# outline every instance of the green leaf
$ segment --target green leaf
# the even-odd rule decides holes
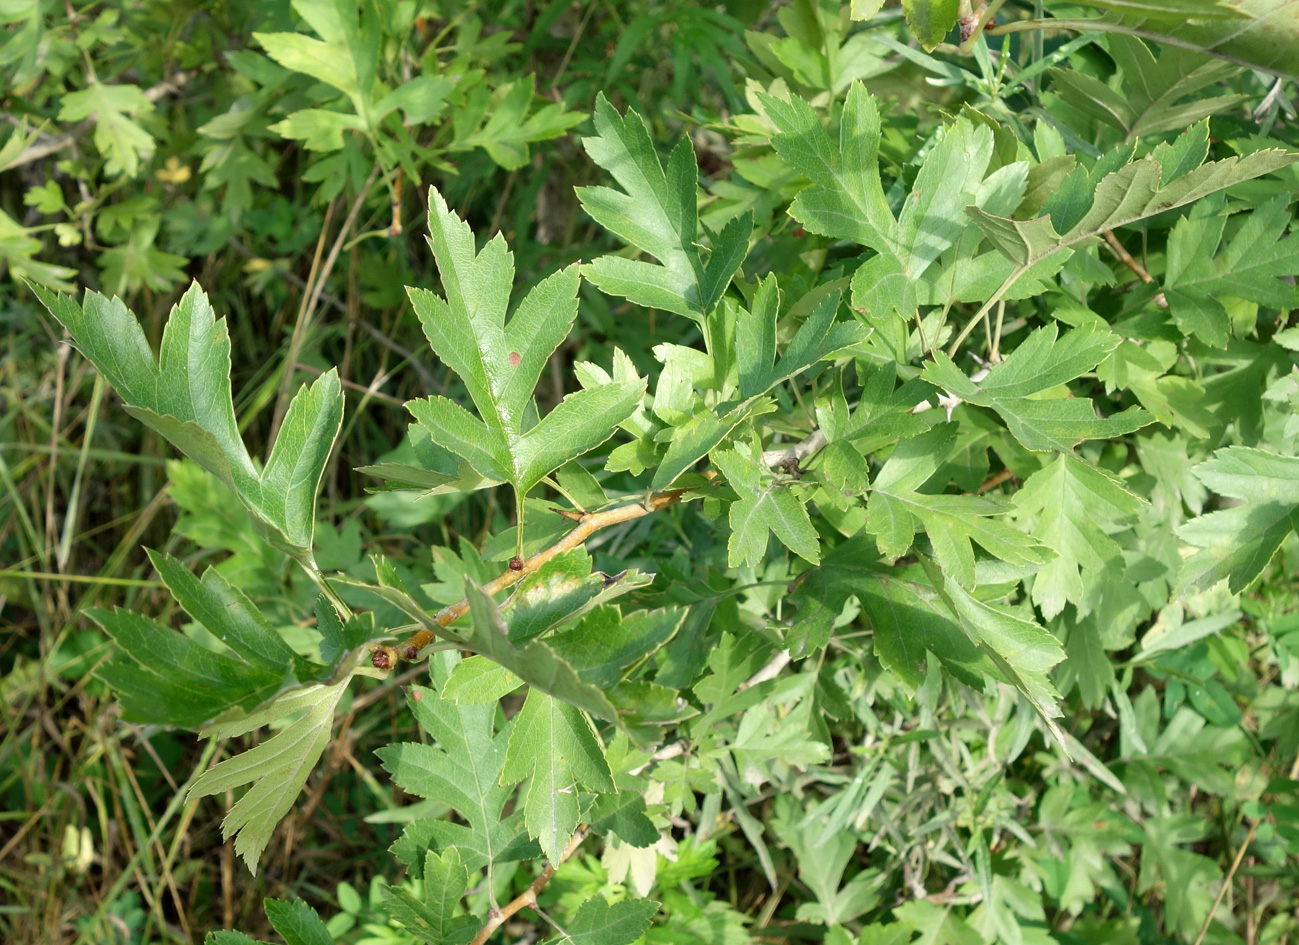
[[[415,686],[408,695],[409,704],[421,728],[428,734],[433,744],[397,743],[381,747],[376,753],[399,787],[411,794],[447,805],[458,813],[465,823],[437,821],[430,825],[440,847],[456,849],[463,870],[476,871],[498,861],[517,833],[503,822],[503,810],[513,791],[499,782],[505,762],[508,728],[493,734],[496,705],[458,705],[434,689]],[[455,658],[435,657],[433,676],[446,692],[448,666],[455,665]]]
[[[322,109],[304,109],[293,113],[283,120],[270,126],[270,130],[286,138],[302,140],[305,149],[326,152],[340,149],[344,146],[343,132],[349,130],[365,131],[365,125],[358,116]]]
[[[141,113],[148,114],[154,110],[154,105],[138,86],[130,85],[107,85],[93,80],[86,89],[63,95],[58,118],[69,123],[93,118],[95,125],[93,137],[96,147],[106,160],[106,170],[111,175],[135,176],[143,162],[147,160],[154,150],[154,138],[131,118]]]
[[[567,130],[583,122],[588,117],[585,113],[568,111],[563,103],[549,102],[528,116],[535,94],[535,76],[530,75],[497,88],[496,94],[499,98],[490,109],[486,122],[482,127],[463,137],[458,136],[452,150],[483,147],[495,163],[508,170],[514,170],[525,165],[529,159],[529,144],[562,136]]]
[[[803,502],[750,457],[746,449],[741,447],[715,453],[712,459],[739,497],[730,507],[730,522],[732,533],[728,543],[728,560],[731,568],[746,564],[758,565],[765,557],[769,533],[774,533],[785,546],[813,564],[820,560],[819,540]]]
[[[390,916],[401,922],[404,927],[430,945],[468,945],[481,927],[481,922],[472,915],[455,915],[456,908],[468,889],[469,871],[462,862],[457,848],[451,847],[440,854],[432,850],[427,851],[422,875],[423,897],[417,897],[404,886],[384,885],[382,890],[385,906]]]
[[[553,943],[571,943],[575,945],[631,945],[643,936],[659,907],[659,903],[649,900],[623,900],[610,906],[602,896],[597,895],[583,902],[573,919],[565,925],[565,932]]]
[[[1154,418],[1136,406],[1108,418],[1097,417],[1091,399],[1070,397],[1063,399],[1024,399],[1051,390],[1092,369],[1121,343],[1121,339],[1107,330],[1091,325],[1071,331],[1057,341],[1057,326],[1053,323],[1033,332],[1004,362],[993,367],[985,379],[976,385],[943,352],[934,352],[934,362],[925,368],[923,378],[965,401],[995,409],[1006,422],[1012,434],[1026,449],[1070,451],[1080,440],[1120,436],[1150,424]]]
[[[1165,169],[1158,156],[1151,155],[1118,168],[1100,179],[1087,210],[1061,234],[1057,232],[1050,214],[1026,220],[994,215],[972,205],[965,210],[989,239],[1016,266],[985,305],[985,309],[1005,295],[1012,285],[1035,265],[1055,253],[1093,242],[1105,231],[1132,224],[1159,213],[1189,204],[1228,187],[1275,171],[1299,161],[1299,155],[1278,149],[1268,149],[1203,164],[1173,180],[1165,180]]]
[[[490,658],[515,674],[534,689],[554,696],[606,720],[616,721],[617,715],[606,695],[598,688],[583,681],[575,669],[544,642],[533,640],[518,648],[510,641],[508,629],[495,602],[471,579],[466,578],[465,587],[473,625],[463,633],[466,647]],[[642,582],[638,573],[633,572],[628,575],[632,586]]]
[[[351,8],[325,0],[293,0],[294,9],[322,39],[317,39],[298,33],[253,33],[253,37],[273,60],[288,69],[308,75],[340,91],[350,99],[364,126],[368,127],[374,119],[370,117],[370,91],[376,79],[381,28],[376,8],[369,4]]]
[[[935,583],[949,604],[952,613],[971,640],[984,651],[1006,681],[1024,695],[1060,745],[1065,746],[1065,739],[1055,720],[1062,716],[1058,694],[1047,675],[1049,669],[1064,659],[1065,651],[1055,636],[1035,622],[1025,619],[1007,608],[975,599],[958,585],[951,582],[939,583]]]
[[[1299,274],[1299,236],[1281,237],[1291,222],[1288,197],[1282,195],[1255,208],[1218,254],[1227,219],[1222,200],[1206,199],[1195,205],[1189,214],[1172,227],[1168,240],[1168,256],[1164,285],[1171,312],[1184,332],[1197,334],[1206,344],[1221,348],[1227,345],[1230,325],[1227,313],[1217,298],[1223,296],[1247,299],[1257,304],[1284,309],[1299,306],[1299,291],[1285,279]]]
[[[314,909],[300,899],[291,902],[270,898],[264,900],[264,908],[273,928],[285,941],[286,945],[333,945],[334,939]]]
[[[525,425],[534,387],[547,361],[572,328],[577,309],[578,270],[574,265],[545,279],[529,293],[507,324],[505,316],[514,273],[512,256],[499,234],[477,253],[469,226],[448,209],[440,193],[431,189],[429,220],[432,247],[446,295],[444,299],[424,289],[409,289],[411,301],[435,354],[458,374],[479,414],[477,418],[444,396],[408,402],[407,408],[438,445],[462,458],[485,478],[512,483],[521,497],[549,473],[604,442],[638,408],[645,389],[644,381],[612,381],[568,394],[553,411],[529,429]]]
[[[808,178],[813,186],[799,193],[789,211],[809,232],[852,241],[885,253],[896,222],[884,195],[878,167],[880,116],[877,103],[861,83],[852,83],[840,117],[839,142],[834,144],[811,105],[796,96],[787,101],[766,94],[758,97],[779,132],[771,139],[774,149],[790,166]]]
[[[902,4],[907,23],[925,50],[931,50],[937,46],[956,24],[958,12],[958,0],[905,0]]]
[[[1208,489],[1228,498],[1242,500],[1243,504],[1199,516],[1181,526],[1177,532],[1185,541],[1202,549],[1185,561],[1178,582],[1178,595],[1193,587],[1208,588],[1226,577],[1231,593],[1240,593],[1260,575],[1289,533],[1299,527],[1299,460],[1248,447],[1229,447],[1218,451],[1192,470]]]
[[[512,784],[529,778],[524,817],[530,835],[538,839],[543,851],[552,863],[558,863],[580,818],[579,791],[614,792],[615,788],[602,746],[590,722],[579,709],[533,688],[515,720],[510,736],[501,783]]]
[[[250,872],[256,875],[258,859],[265,848],[277,823],[287,813],[328,743],[332,728],[334,709],[350,681],[350,676],[336,683],[303,691],[310,694],[310,701],[299,718],[247,752],[221,762],[200,776],[188,790],[187,799],[221,793],[246,784],[253,784],[227,813],[222,822],[223,840],[235,836],[235,853],[243,858]],[[305,694],[294,696],[293,707],[301,707]],[[234,735],[227,726],[219,730]]]
[[[605,689],[612,689],[619,681],[624,670],[638,663],[669,642],[675,635],[686,618],[687,610],[683,608],[665,608],[653,610],[634,610],[624,614],[615,606],[603,606],[593,611],[575,627],[561,631],[548,639],[549,646],[575,668],[582,680]]]
[[[52,315],[66,328],[79,350],[100,370],[125,402],[127,412],[171,441],[180,450],[216,476],[241,498],[262,534],[278,548],[309,564],[315,523],[315,497],[342,421],[343,399],[336,369],[331,370],[294,396],[264,467],[258,471],[241,438],[234,412],[230,380],[230,342],[225,318],[217,320],[206,296],[195,283],[172,309],[163,333],[160,355],[156,362],[140,325],[121,301],[87,291],[83,305],[38,287],[34,289]]]
[[[700,250],[697,215],[698,168],[689,139],[683,139],[674,149],[665,168],[660,161],[643,118],[633,110],[621,117],[602,93],[598,96],[594,120],[597,134],[582,141],[592,160],[611,174],[623,190],[606,187],[581,187],[576,191],[584,209],[596,222],[635,248],[656,258],[658,264],[606,255],[583,267],[585,276],[604,291],[627,298],[636,303],[684,315],[701,323],[723,294],[746,255],[752,224],[752,212],[733,217],[719,234],[710,234],[711,254],[706,261]]]
[[[1085,616],[1096,603],[1096,592],[1104,582],[1122,579],[1124,568],[1120,545],[1111,537],[1147,504],[1108,474],[1072,456],[1060,455],[1050,464],[1029,477],[1015,495],[1014,504],[1020,515],[1033,521],[1031,533],[1059,556],[1043,565],[1034,577],[1032,597],[1048,620],[1061,612],[1067,602],[1075,605],[1078,616]]]
[[[346,654],[356,651],[370,638],[370,633],[354,633],[341,640],[328,666],[311,663],[296,654],[252,602],[214,568],[208,568],[201,582],[175,558],[149,550],[149,557],[171,593],[196,623],[225,646],[217,652],[130,610],[92,610],[87,613],[115,640],[120,652],[97,671],[116,691],[129,721],[197,728],[234,710],[248,711],[271,700],[287,689],[328,680]],[[330,611],[325,619],[338,620]]]

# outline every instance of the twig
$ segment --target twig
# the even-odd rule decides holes
[[[787,448],[764,451],[762,455],[762,462],[768,466],[788,466],[799,463],[804,459],[823,448],[827,442],[824,432],[818,428],[803,440]]]
[[[1251,819],[1251,823],[1247,834],[1238,850],[1199,932],[1193,945],[1202,945],[1213,920],[1213,916],[1230,888],[1234,878],[1255,835],[1260,821],[1259,819]],[[1289,773],[1289,780],[1293,781],[1299,777],[1299,755],[1297,755]]]
[[[430,393],[438,387],[438,382],[430,369],[421,362],[417,355],[397,342],[379,328],[363,319],[357,324],[380,344],[405,360],[410,367],[417,373]],[[328,292],[320,291],[320,300],[342,314],[347,315],[349,311],[341,300]],[[245,258],[250,260],[258,258],[252,251],[232,237],[227,244]],[[287,271],[283,273],[285,279],[305,291],[308,287],[307,281],[293,271]]]
[[[964,402],[962,398],[949,394],[939,394],[936,405],[928,400],[922,401],[911,409],[908,413],[917,414],[939,407],[945,409],[949,422],[955,408]],[[968,377],[972,383],[978,383],[987,377],[991,369],[991,363],[986,363]]]
[[[324,284],[332,270],[345,241],[378,175],[379,167],[377,163],[356,197],[323,265],[308,281],[313,285],[312,291],[304,297],[290,342],[288,355],[281,380],[272,426],[271,439],[275,438],[287,409],[298,356],[312,318],[316,310]]]
[[[788,649],[784,649],[775,654],[769,662],[737,687],[737,691],[742,691],[777,677],[784,668],[791,660],[791,655]]]
[[[1149,284],[1154,283],[1154,279],[1146,268],[1127,251],[1111,230],[1105,230],[1102,234],[1106,242],[1119,260],[1122,263],[1135,273],[1142,282]],[[1159,292],[1154,298],[1155,304],[1162,308],[1168,308],[1168,302],[1163,292]]]
[[[683,497],[699,487],[690,487],[665,491],[642,502],[638,502],[601,512],[584,514],[575,528],[552,546],[523,561],[517,570],[509,568],[482,589],[489,597],[516,583],[557,556],[580,546],[598,530],[639,518],[681,501]],[[402,646],[396,648],[397,658],[405,658],[433,642],[434,634],[431,630],[421,629],[413,634]],[[446,627],[469,610],[468,599],[463,599],[440,610],[433,618],[438,627]]]
[[[586,826],[581,826],[573,835],[557,862],[546,864],[541,873],[524,891],[500,909],[490,911],[488,920],[472,941],[470,945],[484,945],[494,932],[511,917],[524,908],[536,908],[538,894],[552,878],[560,866],[569,859],[586,837],[588,832]]]
[[[5,166],[5,170],[10,170],[42,159],[70,146],[97,124],[97,116],[92,116],[79,123],[61,135],[36,142],[27,148],[12,161]],[[144,91],[144,97],[154,104],[165,96],[178,91],[193,78],[193,73],[182,71]]]

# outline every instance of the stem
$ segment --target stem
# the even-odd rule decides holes
[[[569,859],[587,836],[588,828],[581,825],[574,834],[557,862],[546,864],[541,873],[522,893],[498,910],[492,910],[489,914],[488,920],[469,945],[484,945],[494,932],[511,917],[524,908],[536,908],[538,894],[553,877],[561,865]]]
[[[595,531],[639,518],[681,501],[683,497],[701,487],[690,487],[666,491],[643,502],[638,502],[601,512],[584,514],[575,528],[552,546],[525,560],[520,557],[522,566],[518,570],[508,569],[482,589],[491,597],[513,585],[557,556],[582,545]],[[444,608],[433,617],[438,627],[447,627],[470,609],[466,598]],[[415,633],[401,646],[396,648],[400,655],[414,648],[417,652],[435,640],[432,630],[422,629]]]

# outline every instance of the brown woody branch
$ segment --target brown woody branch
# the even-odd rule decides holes
[[[557,556],[580,546],[596,532],[602,529],[647,515],[678,502],[696,487],[665,491],[640,503],[635,503],[600,512],[581,514],[577,526],[552,546],[521,562],[515,560],[512,564],[520,564],[518,568],[511,567],[482,589],[491,596],[516,583]],[[397,657],[413,658],[418,651],[433,642],[434,634],[431,630],[421,629],[412,635],[396,652]],[[434,620],[439,627],[446,627],[469,610],[468,599],[463,599],[444,608],[435,615]]]
[[[588,832],[586,826],[581,826],[574,834],[557,862],[547,863],[538,877],[520,894],[503,907],[489,912],[488,920],[472,941],[470,945],[484,945],[494,932],[511,917],[524,908],[535,908],[538,894],[554,875],[559,867],[570,858],[586,837]]]
[[[1109,246],[1121,263],[1133,271],[1142,282],[1149,284],[1155,281],[1147,269],[1126,250],[1111,230],[1105,230],[1102,235]],[[1168,302],[1163,292],[1159,292],[1154,298],[1155,304],[1162,308],[1168,308]]]

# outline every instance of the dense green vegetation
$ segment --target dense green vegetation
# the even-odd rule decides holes
[[[0,940],[27,943],[707,943],[1269,943],[1299,939],[1299,238],[1291,233],[1299,187],[1299,0],[720,3],[395,1],[1,3],[0,257]]]

